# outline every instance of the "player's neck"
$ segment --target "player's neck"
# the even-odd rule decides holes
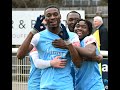
[[[60,31],[60,27],[59,26],[57,27],[48,27],[48,30],[53,33],[56,34]]]

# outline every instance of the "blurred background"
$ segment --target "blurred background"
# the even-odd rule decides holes
[[[103,18],[105,26],[108,28],[108,0],[12,0],[12,8],[13,10],[18,9],[19,9],[19,10],[24,8],[25,9],[33,10],[36,9],[42,10],[43,9],[47,6],[51,4],[54,4],[60,7],[60,9],[65,10],[85,10],[85,18],[91,20],[97,13],[97,15],[101,15]]]

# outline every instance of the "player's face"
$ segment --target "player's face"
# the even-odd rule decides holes
[[[67,23],[68,27],[71,32],[74,32],[74,26],[77,20],[81,19],[80,18],[79,14],[75,13],[69,13],[67,19]]]
[[[79,39],[81,39],[88,35],[89,33],[88,27],[86,23],[84,22],[86,21],[81,21],[75,25],[74,32],[77,33],[78,37],[79,35]]]
[[[61,17],[60,13],[57,8],[48,8],[45,12],[45,19],[47,23],[48,27],[58,27],[60,22]]]

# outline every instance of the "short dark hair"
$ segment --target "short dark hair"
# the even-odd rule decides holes
[[[92,24],[89,20],[85,20],[86,25],[87,24],[89,32],[89,36],[91,34],[93,29]]]
[[[81,20],[81,16],[80,13],[79,13],[76,11],[70,11],[67,15],[67,19],[68,17],[68,15],[71,13],[75,13],[79,14]]]
[[[54,8],[58,9],[59,13],[60,11],[60,10],[58,6],[54,5],[50,5],[46,7],[44,11],[44,13],[47,9],[51,8]]]

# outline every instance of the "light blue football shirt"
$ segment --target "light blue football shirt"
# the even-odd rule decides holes
[[[41,73],[41,69],[36,68],[34,64],[31,56],[29,54],[31,66],[30,69],[30,75],[28,79],[28,90],[40,90],[40,83]]]
[[[73,79],[70,73],[71,71],[70,62],[71,64],[71,58],[69,54],[68,55],[68,50],[66,49],[55,48],[52,44],[52,41],[56,39],[60,39],[61,38],[57,35],[53,33],[46,29],[46,30],[39,32],[39,36],[38,39],[39,37],[37,44],[34,43],[39,53],[41,59],[46,60],[51,60],[57,56],[60,56],[67,59],[67,63],[65,67],[66,68],[57,68],[51,67],[44,69],[41,70],[41,77],[40,86],[40,90],[74,90],[73,83]],[[70,36],[70,40],[74,42],[74,41],[78,41],[79,43],[79,40],[78,36],[74,33],[68,32],[69,36]]]
[[[105,90],[104,87],[103,80],[102,82],[102,77],[100,73],[98,63],[94,61],[84,61],[81,66],[80,68],[75,68],[75,90]],[[86,43],[88,43],[88,44],[93,42],[94,40],[91,39],[95,39],[91,36],[88,36],[84,38],[81,42],[81,47],[85,47]],[[96,49],[96,54],[99,54],[99,52],[97,48]]]

